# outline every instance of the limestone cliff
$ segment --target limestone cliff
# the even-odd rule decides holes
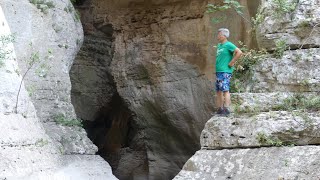
[[[254,66],[251,86],[246,88],[247,92],[233,94],[235,114],[229,117],[213,116],[206,124],[200,138],[202,148],[184,165],[183,170],[173,179],[249,179],[320,179],[319,167],[320,142],[319,125],[320,121],[319,76],[319,33],[319,1],[285,1],[281,5],[275,3],[281,1],[262,1],[260,13],[263,20],[256,30],[259,47],[267,49],[270,53]],[[279,53],[279,49],[283,50],[283,55],[275,56],[274,53]]]
[[[116,179],[112,174],[109,164],[99,156],[94,155],[96,147],[87,137],[85,131],[80,127],[67,127],[62,121],[55,118],[56,115],[63,116],[65,121],[75,117],[74,111],[70,99],[70,92],[71,86],[68,73],[74,57],[78,51],[82,41],[82,28],[80,23],[74,20],[74,14],[65,10],[73,10],[72,4],[68,1],[54,1],[0,0],[0,37],[1,61],[0,74],[1,79],[0,86],[0,127],[1,131],[0,144],[0,179]],[[17,95],[19,99],[16,107]],[[19,88],[21,82],[21,90]]]

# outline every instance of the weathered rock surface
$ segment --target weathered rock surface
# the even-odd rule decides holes
[[[61,127],[50,122],[56,121],[56,116],[61,115],[67,120],[71,120],[76,117],[70,98],[71,85],[69,76],[69,72],[72,62],[82,43],[83,37],[82,27],[79,20],[76,20],[75,11],[70,1],[52,1],[52,6],[44,2],[40,2],[33,4],[27,0],[21,1],[11,1],[3,0],[0,4],[3,9],[4,18],[10,31],[15,37],[14,47],[15,57],[18,62],[21,72],[18,67],[10,72],[15,73],[19,72],[22,76],[28,69],[28,63],[31,57],[34,57],[35,63],[28,72],[24,81],[37,111],[37,115],[42,122],[50,124],[44,126],[49,134],[53,131],[64,131],[63,129],[57,130]],[[70,150],[66,150],[66,152],[82,153],[84,148],[90,148],[94,147],[84,132],[77,135],[82,137],[75,140],[81,141],[69,145],[65,143],[64,149],[79,144],[87,143],[89,145],[83,146],[79,146]],[[58,144],[62,137],[57,134],[51,138]],[[81,152],[74,152],[75,148],[81,150]],[[18,110],[26,106],[18,106]],[[86,149],[88,153],[92,149]],[[79,131],[75,130],[75,134]]]
[[[205,127],[201,134],[200,140],[202,148],[213,149],[236,148],[245,148],[265,146],[286,145],[290,144],[297,145],[320,144],[320,113],[311,113],[295,111],[291,112],[281,111],[272,111],[265,113],[261,113],[257,115],[242,115],[238,117],[224,117],[214,116],[207,122]]]
[[[46,179],[51,180],[59,179],[82,180],[118,180],[112,175],[111,168],[107,162],[103,160],[100,156],[80,155],[73,155],[71,156],[65,155],[59,159],[60,161],[59,166],[54,170],[43,172],[37,174],[33,174],[28,176],[14,179],[33,180],[39,180]],[[10,176],[8,179],[11,180]],[[103,167],[103,170],[100,169]]]
[[[74,58],[82,43],[83,38],[83,34],[80,21],[75,19],[73,6],[69,0],[57,1],[52,1],[52,6],[47,5],[46,1],[33,4],[27,0],[2,0],[1,4],[5,18],[11,30],[11,33],[15,35],[16,39],[14,45],[16,55],[22,75],[27,69],[27,63],[33,53],[38,53],[40,62],[35,64],[26,77],[26,85],[27,89],[34,89],[33,95],[31,96],[37,110],[37,114],[42,121],[47,121],[52,120],[52,117],[63,112],[66,116],[75,117],[73,107],[70,100],[70,95],[71,85],[69,75],[69,71]],[[46,68],[38,69],[44,63]]]
[[[298,4],[294,7],[292,11],[290,10],[285,14],[285,8],[281,8],[281,6],[274,6],[274,2],[266,0],[262,0],[261,10],[262,14],[265,18],[259,26],[257,33],[257,37],[258,43],[260,48],[265,48],[269,50],[275,49],[275,42],[280,39],[286,41],[287,46],[288,44],[292,48],[298,48],[303,45],[306,47],[320,47],[320,29],[319,25],[320,21],[320,2],[317,0],[304,0],[294,1],[296,0],[285,1],[285,5],[282,5],[282,7],[286,7],[286,9],[290,9],[293,4],[298,2]]]
[[[318,48],[313,48],[309,49],[306,49],[289,51],[285,51],[284,55],[281,59],[271,58],[267,58],[261,61],[255,68],[253,77],[253,81],[255,82],[251,88],[253,92],[276,92],[274,91],[285,92],[287,91],[292,92],[319,92],[320,88],[319,86],[320,84],[320,57]]]
[[[198,138],[206,120],[212,115],[214,100],[212,94],[213,85],[210,81],[214,81],[213,72],[213,58],[215,51],[212,47],[217,41],[211,36],[221,24],[210,27],[209,22],[209,16],[204,14],[208,1],[202,0],[176,0],[146,1],[134,0],[108,1],[97,0],[80,3],[78,8],[81,12],[85,35],[85,43],[76,61],[72,81],[75,85],[73,91],[73,98],[79,108],[89,104],[90,110],[76,110],[78,115],[87,120],[91,121],[87,127],[91,131],[104,131],[106,135],[101,138],[92,132],[91,138],[99,145],[99,153],[110,154],[107,158],[115,170],[115,174],[122,179],[144,178],[149,179],[172,179],[182,166],[185,161],[199,148]],[[230,11],[229,13],[235,18],[223,24],[232,30],[232,40],[241,40],[251,45],[251,36],[246,33],[250,25]],[[258,3],[241,0],[243,4],[252,7],[243,14],[249,17],[257,9]],[[126,115],[120,117],[112,105],[114,97],[124,104],[118,105]],[[110,54],[108,44],[111,36],[115,54]],[[78,72],[88,73],[88,78],[82,75],[77,77]],[[112,61],[109,68],[109,57],[112,56]],[[133,161],[126,160],[130,157]],[[91,50],[96,53],[92,54]]]
[[[293,98],[297,91],[307,98],[317,96],[319,91],[319,52],[319,1],[300,1],[293,11],[278,16],[277,11],[279,7],[275,7],[271,4],[281,1],[262,1],[262,14],[265,18],[257,30],[257,36],[259,47],[270,51],[275,50],[275,44],[277,40],[283,40],[292,49],[298,49],[293,51],[286,51],[283,57],[279,59],[268,57],[256,65],[253,76],[254,84],[249,90],[258,94],[237,94],[232,96],[237,102],[236,107],[247,114],[231,116],[227,118],[215,116],[207,122],[200,139],[203,150],[198,151],[185,165],[182,171],[174,179],[305,179],[319,179],[320,175],[318,171],[320,167],[319,160],[320,146],[310,146],[319,143],[319,109],[312,111],[301,110],[289,112],[283,111],[269,111],[280,105],[285,105],[287,98]],[[294,1],[283,1],[286,5],[282,5],[281,11],[285,11],[282,7],[292,5]],[[292,144],[305,145],[293,147],[283,147]],[[280,147],[260,147],[262,146],[282,146]]]
[[[287,101],[297,98],[303,99],[310,102],[319,99],[319,92],[272,92],[268,93],[232,93],[232,102],[231,106],[232,110],[237,112],[240,113],[251,113],[256,114],[260,112],[267,112],[271,110],[288,110],[286,109],[281,109],[281,105],[282,106],[289,108],[290,108],[290,103],[289,105]]]
[[[82,119],[88,121],[92,121],[99,117],[96,116],[103,109],[112,101],[112,98],[116,92],[116,88],[111,74],[110,67],[111,61],[113,57],[113,50],[112,27],[110,27],[110,34],[101,31],[94,35],[89,35],[85,36],[83,45],[78,53],[70,71],[70,76],[72,84],[72,102],[74,105],[77,116]]]
[[[214,179],[216,180],[235,179],[233,180],[239,179],[254,180],[259,179],[263,180],[292,179],[320,179],[320,174],[319,170],[320,164],[320,158],[319,154],[320,150],[320,146],[299,146],[295,147],[275,147],[267,148],[218,150],[200,150],[185,164],[183,169],[173,180],[204,180]]]
[[[51,41],[47,41],[46,37],[51,31],[43,27],[49,18],[44,17],[44,25],[41,19],[44,15],[28,1],[0,1],[0,23],[1,28],[0,35],[1,39],[0,48],[5,55],[1,54],[0,62],[4,64],[0,68],[0,130],[0,179],[107,179],[116,179],[112,174],[110,166],[101,157],[94,155],[89,156],[79,155],[63,156],[61,149],[51,137],[49,137],[46,131],[36,113],[40,114],[41,118],[46,120],[42,113],[47,115],[59,112],[51,109],[50,112],[47,108],[53,105],[52,100],[57,100],[55,105],[64,104],[54,97],[55,93],[50,90],[56,86],[51,86],[52,81],[47,79],[47,83],[32,81],[32,83],[48,88],[52,96],[43,94],[47,98],[41,99],[42,104],[33,99],[38,104],[35,108],[24,85],[22,82],[18,106],[17,110],[15,106],[19,88],[22,78],[19,72],[18,62],[23,64],[21,57],[25,55],[24,53],[32,54],[33,52],[21,49],[24,45],[29,43],[25,38],[30,38],[31,41],[34,40],[33,45],[37,51],[42,52],[51,45],[56,46]],[[71,132],[70,128],[62,128],[54,123],[56,129],[52,129],[60,136],[65,135],[58,130],[67,131],[73,134],[76,138],[71,138],[73,143],[83,148],[72,147],[73,153],[80,154],[93,154],[96,148],[87,137],[83,129],[75,129]],[[12,42],[3,43],[3,38],[13,33],[14,28],[17,41],[14,46]],[[59,72],[55,71],[56,75],[68,69],[67,64],[61,63],[64,59],[57,59],[56,63],[60,65],[54,68],[61,68]],[[72,105],[66,100],[63,108],[67,115],[68,110],[73,114]],[[56,1],[58,6],[64,3],[71,3],[68,1]],[[62,92],[63,97],[68,97],[69,93]],[[60,18],[59,13],[50,15]],[[61,57],[64,55],[59,51],[57,56]],[[75,48],[68,53],[76,53]],[[30,83],[32,78],[36,78],[34,74],[28,81]],[[56,78],[60,79],[60,76],[52,76],[52,79]],[[67,80],[67,72],[63,75]],[[91,149],[91,152],[87,152],[86,148]],[[67,53],[69,60],[71,60],[71,56]],[[64,86],[62,81],[60,86]],[[40,91],[37,89],[35,94]],[[49,74],[46,78],[50,78]],[[62,76],[60,80],[64,80]]]

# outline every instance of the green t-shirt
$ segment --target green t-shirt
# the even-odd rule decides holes
[[[234,69],[234,67],[231,67],[231,69],[228,65],[232,59],[233,57],[234,52],[237,47],[232,43],[228,41],[222,44],[220,42],[217,47],[216,64],[216,72],[223,72],[232,73]]]

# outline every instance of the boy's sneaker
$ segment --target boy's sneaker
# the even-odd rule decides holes
[[[224,109],[220,107],[221,108],[218,108],[217,114],[224,114]]]
[[[223,114],[227,116],[230,115],[230,110],[228,108],[224,108]]]

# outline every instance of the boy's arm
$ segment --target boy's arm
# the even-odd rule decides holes
[[[233,60],[232,58],[231,62],[230,60],[229,67],[233,67],[236,61],[240,58],[243,53],[239,48],[236,48],[234,52]]]

